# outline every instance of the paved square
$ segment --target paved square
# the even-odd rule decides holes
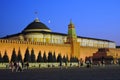
[[[63,69],[58,68],[54,68],[38,69],[33,69],[25,70],[22,72],[11,72],[11,70],[6,69],[2,70],[4,69],[0,69],[0,80],[120,80],[120,66],[107,66],[103,67],[96,67],[88,68],[84,67],[80,68],[66,68],[68,69],[63,68]]]

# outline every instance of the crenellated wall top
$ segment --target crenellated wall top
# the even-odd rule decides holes
[[[0,39],[0,43],[5,43],[18,44],[25,44],[38,45],[42,45],[55,46],[66,46],[66,47],[71,45],[69,44],[61,44],[51,43],[39,42],[26,41],[18,40],[12,40],[4,39]]]

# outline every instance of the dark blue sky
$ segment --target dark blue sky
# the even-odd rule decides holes
[[[0,0],[0,37],[6,36],[7,35],[14,34],[20,32],[30,23],[36,18],[36,15],[34,14],[37,10],[38,14],[37,17],[39,18],[41,22],[45,23],[52,31],[57,32],[63,33],[67,33],[68,27],[68,25],[70,21],[71,18],[76,28],[77,35],[81,36],[94,38],[105,39],[109,40],[114,41],[118,44],[116,45],[120,45],[120,36],[117,34],[120,34],[120,0]],[[49,22],[50,19],[50,24]]]

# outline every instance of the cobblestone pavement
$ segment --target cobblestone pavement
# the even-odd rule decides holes
[[[106,66],[104,67],[94,67],[88,68],[84,67],[80,68],[66,68],[68,69],[64,68],[63,69],[57,68],[52,68],[33,69],[25,70],[22,72],[11,72],[11,70],[7,69],[0,69],[0,80],[120,80],[120,66]]]

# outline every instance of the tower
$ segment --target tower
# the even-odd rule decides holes
[[[77,42],[77,37],[74,24],[73,24],[71,20],[70,23],[68,26],[68,30],[67,43],[69,43],[71,46],[71,52],[70,57],[75,57],[79,58],[80,56],[80,44],[81,43]]]
[[[74,41],[75,42],[77,42],[77,38],[75,28],[73,23],[72,22],[71,20],[70,23],[68,26],[68,33],[67,42],[70,43]]]

